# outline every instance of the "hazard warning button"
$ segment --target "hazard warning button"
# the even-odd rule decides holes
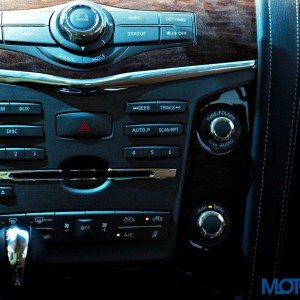
[[[111,115],[107,114],[100,113],[84,112],[75,112],[73,113],[69,113],[59,114],[57,117],[57,136],[65,138],[81,139],[88,138],[102,138],[107,137],[111,135],[112,127],[112,120]]]

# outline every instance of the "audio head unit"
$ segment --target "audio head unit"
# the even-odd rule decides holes
[[[196,44],[196,31],[195,14],[191,12],[170,12],[144,11],[121,9],[102,5],[87,1],[73,1],[69,3],[45,8],[26,11],[3,11],[1,24],[3,36],[0,35],[0,48],[29,54],[52,64],[72,70],[88,70],[102,68],[121,61],[131,56],[148,51],[172,47]]]

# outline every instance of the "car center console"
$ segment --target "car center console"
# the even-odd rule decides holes
[[[227,249],[220,257],[227,259],[228,249],[237,249],[241,238],[242,218],[250,172],[249,151],[253,105],[253,81],[255,77],[255,60],[249,60],[227,63],[178,66],[171,68],[152,68],[151,59],[144,61],[145,68],[134,72],[119,73],[109,76],[100,75],[144,53],[171,51],[178,48],[186,49],[186,56],[192,56],[193,50],[201,43],[198,11],[185,9],[181,11],[129,9],[119,8],[87,1],[76,1],[49,7],[23,11],[11,10],[1,12],[0,50],[21,53],[30,60],[36,58],[39,64],[31,64],[31,70],[0,70],[0,226],[28,225],[37,229],[49,248],[48,263],[75,262],[128,262],[166,260],[183,253],[185,259],[208,253],[215,253],[215,249]],[[47,74],[40,64],[47,64],[59,70],[54,74]],[[179,61],[185,56],[179,56],[175,59]]]
[[[103,68],[137,54],[153,50],[184,45],[192,45],[196,43],[196,37],[195,14],[191,13],[163,12],[119,9],[85,1],[77,1],[67,5],[60,5],[48,8],[38,9],[25,13],[21,11],[3,11],[1,25],[2,33],[0,37],[1,48],[20,51],[34,56],[52,64],[73,70],[79,70],[86,71],[91,69]]]

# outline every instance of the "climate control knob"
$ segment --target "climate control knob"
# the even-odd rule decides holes
[[[59,27],[61,31],[65,38],[73,43],[80,44],[87,44],[93,42],[98,39],[102,36],[106,28],[107,24],[107,19],[105,13],[101,9],[101,8],[92,4],[79,3],[77,4],[72,4],[63,9],[60,15],[59,20]]]
[[[231,220],[230,216],[228,212],[224,207],[219,204],[213,203],[209,203],[201,206],[192,212],[189,222],[190,236],[190,241],[192,245],[201,248],[209,248],[221,244],[227,237],[230,231],[231,225]]]
[[[197,224],[200,234],[206,237],[210,238],[214,238],[219,236],[223,233],[225,226],[225,221],[223,217],[219,212],[211,210],[210,210],[201,214],[198,219]]]

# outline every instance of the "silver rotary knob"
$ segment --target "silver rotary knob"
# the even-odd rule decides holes
[[[66,7],[61,13],[59,19],[59,26],[62,33],[66,39],[74,43],[79,44],[87,44],[93,42],[101,37],[105,31],[107,23],[107,19],[105,13],[97,6],[92,3],[82,2],[77,2]]]
[[[233,135],[235,131],[235,127],[233,121],[226,117],[216,117],[211,123],[209,127],[209,131],[212,136],[219,140],[224,141],[229,140]]]
[[[220,236],[223,232],[226,226],[224,218],[219,212],[211,210],[210,210],[203,212],[199,217],[197,222],[198,230],[199,230],[201,235],[206,237],[209,238],[214,238]]]

